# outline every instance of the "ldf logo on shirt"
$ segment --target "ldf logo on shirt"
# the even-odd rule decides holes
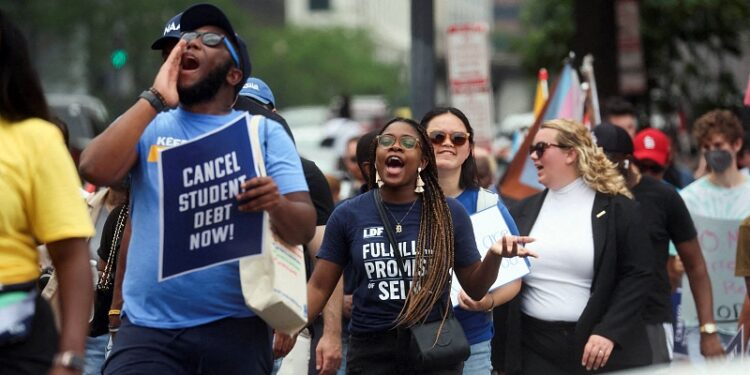
[[[373,238],[378,237],[382,237],[382,236],[384,229],[381,225],[381,227],[375,227],[365,228],[363,231],[363,239]]]

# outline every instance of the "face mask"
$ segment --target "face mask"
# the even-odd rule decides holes
[[[716,172],[721,173],[728,169],[731,164],[732,160],[732,156],[730,152],[725,150],[712,150],[705,153],[705,157],[707,164],[711,170]]]

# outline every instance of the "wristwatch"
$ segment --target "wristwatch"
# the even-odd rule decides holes
[[[76,371],[83,371],[85,366],[85,361],[84,357],[78,355],[72,351],[66,351],[57,354],[54,358],[53,363],[56,366],[60,366]]]
[[[707,324],[701,325],[699,329],[700,333],[711,334],[718,332],[718,329],[715,323],[708,323]]]

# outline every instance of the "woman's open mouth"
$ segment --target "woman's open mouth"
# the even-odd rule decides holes
[[[403,160],[396,156],[390,156],[385,160],[386,170],[387,174],[397,174],[401,172],[405,164]]]

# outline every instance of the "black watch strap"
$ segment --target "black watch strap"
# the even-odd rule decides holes
[[[167,105],[165,100],[161,94],[154,88],[152,88],[143,91],[139,96],[139,98],[142,98],[149,102],[150,105],[155,109],[157,113],[163,112],[169,108]]]

